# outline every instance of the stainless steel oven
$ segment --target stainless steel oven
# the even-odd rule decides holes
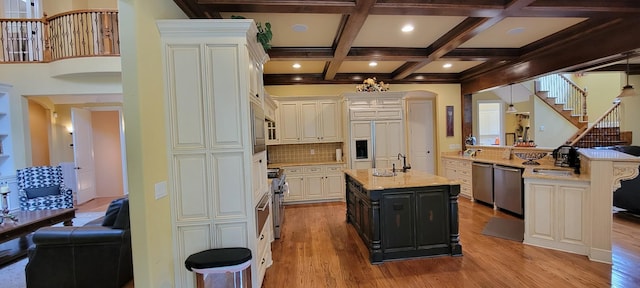
[[[261,199],[256,207],[256,223],[257,223],[256,227],[257,231],[255,232],[259,235],[261,233],[264,226],[267,221],[268,218],[270,213],[270,193],[265,193],[265,194]]]

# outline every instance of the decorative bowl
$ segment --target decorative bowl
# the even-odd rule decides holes
[[[521,164],[526,165],[539,165],[541,164],[537,162],[534,160],[538,160],[548,155],[549,152],[514,152],[513,154],[519,158],[528,161],[526,161]]]

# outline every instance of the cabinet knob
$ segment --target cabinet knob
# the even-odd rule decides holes
[[[259,94],[256,94],[255,97],[258,98],[259,98]]]
[[[261,263],[262,264],[266,263],[265,262],[265,260],[263,257]]]
[[[259,163],[262,163],[262,159],[261,160],[260,158]]]
[[[264,235],[263,233],[260,237],[260,240],[263,240],[264,239]]]

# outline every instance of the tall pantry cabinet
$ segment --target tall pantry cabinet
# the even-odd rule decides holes
[[[260,287],[267,267],[271,265],[271,223],[257,228],[255,206],[268,191],[253,193],[258,189],[269,189],[252,186],[265,182],[255,177],[266,177],[266,165],[253,168],[253,159],[265,156],[260,154],[254,156],[251,133],[250,105],[252,101],[262,107],[263,103],[262,65],[269,59],[256,38],[257,30],[253,20],[241,19],[211,20],[161,20],[157,22],[161,37],[163,53],[169,170],[168,188],[171,202],[173,247],[175,263],[175,287],[195,287],[195,275],[184,268],[184,260],[191,254],[211,248],[234,247],[249,247],[252,251],[252,287]]]

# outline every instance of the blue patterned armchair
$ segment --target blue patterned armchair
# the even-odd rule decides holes
[[[30,167],[17,170],[17,180],[20,206],[21,210],[26,210],[30,211],[39,210],[73,208],[73,195],[72,190],[68,188],[64,185],[61,166],[39,166],[37,167]]]

